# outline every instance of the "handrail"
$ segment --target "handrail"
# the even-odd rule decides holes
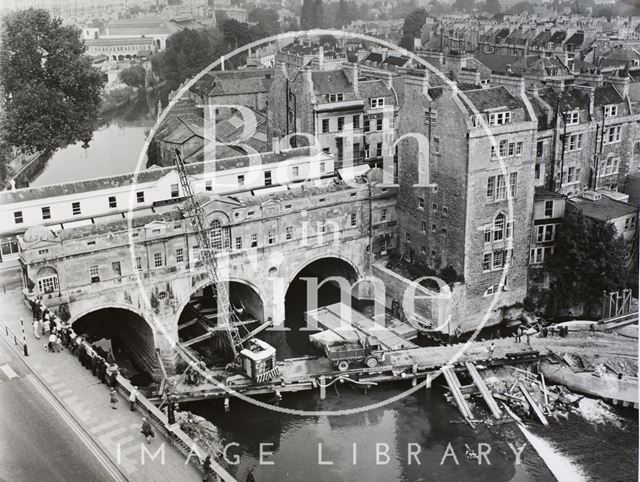
[[[24,331],[23,334],[22,341],[20,341],[18,336],[15,335],[4,322],[0,321],[0,326],[4,327],[2,330],[7,338],[13,339],[14,345],[17,346],[22,346],[24,355],[28,357],[28,346],[26,342],[26,338],[24,336]]]

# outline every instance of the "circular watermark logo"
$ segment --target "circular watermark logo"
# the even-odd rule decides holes
[[[199,264],[193,262],[194,253],[189,253],[189,272],[181,274],[188,278],[192,290],[184,299],[174,300],[173,305],[159,303],[157,297],[150,295],[149,285],[158,281],[150,281],[154,276],[145,277],[140,270],[136,270],[139,296],[152,318],[146,320],[152,324],[155,339],[162,337],[166,342],[165,347],[176,351],[183,360],[214,388],[225,392],[225,396],[238,398],[263,408],[291,415],[310,416],[337,416],[353,414],[387,406],[428,386],[442,371],[418,374],[424,381],[385,400],[352,408],[340,410],[299,410],[263,402],[244,394],[242,390],[234,388],[208,370],[204,369],[199,359],[179,341],[177,333],[180,316],[195,290],[216,282],[221,296],[228,297],[228,287],[224,285],[232,280],[233,262],[242,263],[253,256],[253,262],[262,267],[252,280],[242,280],[251,286],[262,277],[278,278],[280,268],[288,264],[287,250],[273,251],[270,256],[261,258],[255,246],[243,247],[241,240],[238,246],[221,224],[225,222],[233,224],[231,218],[217,217],[206,211],[206,205],[204,211],[206,219],[187,218],[185,225],[187,233],[182,235],[197,238],[194,229],[206,230],[215,253],[214,268],[207,269],[207,262]],[[249,106],[234,104],[210,105],[205,95],[197,99],[204,114],[202,130],[202,150],[201,163],[187,164],[185,168],[190,183],[186,192],[178,187],[172,197],[188,196],[181,202],[189,204],[190,190],[197,196],[200,191],[209,191],[220,200],[243,184],[250,191],[253,179],[262,178],[263,186],[276,186],[262,195],[262,201],[267,200],[270,192],[275,196],[278,192],[277,187],[305,178],[312,181],[326,176],[327,165],[335,167],[334,161],[323,165],[324,161],[308,162],[303,167],[308,173],[300,175],[300,166],[294,166],[287,162],[273,163],[269,170],[268,181],[264,170],[260,164],[261,153],[251,144],[251,137],[264,137],[264,132],[259,133],[257,114]],[[500,220],[505,239],[508,228],[513,230],[514,208],[509,186],[503,146],[497,143],[486,117],[455,83],[423,58],[390,42],[365,35],[343,31],[317,29],[308,31],[287,32],[253,42],[237,49],[214,62],[185,83],[173,94],[168,104],[159,115],[156,123],[151,130],[139,156],[129,198],[129,245],[132,265],[137,266],[137,239],[134,235],[134,221],[136,217],[138,181],[146,167],[149,146],[176,106],[189,95],[191,89],[210,72],[222,72],[216,69],[229,60],[263,46],[279,47],[299,39],[318,39],[323,36],[330,36],[336,39],[357,41],[385,52],[398,54],[407,59],[416,67],[414,71],[403,73],[388,71],[388,82],[392,82],[392,76],[409,76],[420,79],[424,99],[428,99],[431,84],[452,90],[472,114],[469,120],[473,128],[480,128],[491,144],[491,161],[498,164],[502,174],[497,177],[492,188],[505,194],[499,199],[507,202],[507,217]],[[284,133],[271,127],[266,133],[274,132],[278,139],[273,141],[270,149],[279,153],[281,145],[296,146],[299,139],[305,139],[308,146],[310,160],[313,153],[321,152],[321,145],[314,132],[295,132],[302,124],[288,106],[290,101],[302,109],[308,108],[315,93],[311,90],[301,90],[306,98],[300,98],[300,91],[294,92],[288,86],[300,75],[313,76],[313,71],[320,72],[327,68],[321,60],[315,64],[290,70],[279,64],[274,68],[281,70],[284,87],[274,81],[270,89],[283,89],[278,98],[287,105],[283,122],[287,126]],[[397,111],[391,106],[385,106],[382,97],[366,97],[371,107],[380,108],[381,124],[394,134],[383,155],[384,163],[393,161],[395,147],[404,140],[416,142],[415,158],[410,161],[402,159],[402,150],[398,158],[398,164],[405,162],[416,162],[418,167],[418,181],[413,188],[423,190],[437,188],[436,184],[431,182],[429,174],[429,137],[423,132],[398,133]],[[496,308],[506,282],[511,260],[506,255],[500,265],[501,273],[498,288],[494,292],[484,314],[478,313],[478,323],[471,337],[465,343],[461,343],[443,366],[455,365],[475,341],[479,333],[487,324]],[[241,174],[236,174],[233,189],[227,185],[228,181],[217,175],[217,163],[234,156],[228,155],[217,156],[220,145],[240,147],[247,161]],[[219,111],[227,109],[238,113],[232,118],[227,115],[225,128],[232,131],[242,126],[242,131],[231,141],[223,142],[217,135]],[[346,98],[343,92],[327,91],[325,103],[352,103],[354,108],[362,108],[364,95]],[[343,118],[333,135],[341,140],[340,146],[353,145],[354,128],[345,128]],[[272,282],[281,289],[274,291],[274,296],[283,297],[280,301],[284,307],[284,297],[291,279],[285,277],[278,282]],[[434,277],[428,277],[440,287],[440,298],[449,298],[449,304],[453,303],[447,283]],[[357,163],[351,155],[342,161],[342,169],[357,174]],[[386,182],[392,186],[397,186],[388,166],[383,165],[382,187]],[[315,381],[320,384],[319,377],[323,374],[328,382],[348,376],[335,371],[330,373],[318,373]],[[450,332],[451,314],[435,328]],[[404,296],[403,307],[413,313],[413,296]],[[240,350],[243,339],[229,335],[230,341]],[[406,360],[412,360],[412,350],[431,350],[427,347],[406,349]],[[266,119],[269,123],[270,110],[283,106],[266,105]],[[317,127],[324,137],[330,129],[322,124]],[[267,244],[276,244],[269,231],[265,234]],[[281,389],[286,392],[277,379],[273,385],[274,393]],[[300,210],[299,215],[302,220],[309,217],[309,210]],[[381,292],[383,300],[376,300],[385,310],[384,285]],[[207,181],[197,175],[200,168],[206,174]],[[464,213],[451,212],[450,216],[464,217]],[[338,234],[338,244],[340,226],[336,225],[332,231]],[[362,266],[359,271],[364,274],[370,266]],[[179,186],[179,177],[175,175],[174,186]],[[429,111],[430,122],[435,118],[434,112]],[[419,283],[415,280],[411,285],[415,291]],[[397,90],[387,83],[397,98]],[[414,363],[408,362],[401,367],[405,369]],[[193,125],[186,121],[187,128],[194,129]],[[239,201],[235,198],[227,198],[231,203]],[[439,139],[440,144],[446,143],[447,139]],[[370,251],[374,248],[369,244],[366,249]],[[326,226],[318,229],[325,233]],[[304,266],[314,261],[310,258]],[[344,176],[344,182],[348,182],[348,176]],[[266,301],[263,294],[263,310]],[[367,223],[373,223],[370,216]],[[359,382],[367,382],[365,377]],[[285,320],[272,320],[278,323]],[[477,236],[486,236],[485,232]]]

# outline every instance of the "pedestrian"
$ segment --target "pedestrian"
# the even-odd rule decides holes
[[[492,341],[489,346],[489,360],[492,360],[495,348],[495,343],[496,342]]]
[[[593,335],[595,334],[595,329],[596,325],[595,323],[591,323],[590,326],[590,334]]]
[[[148,445],[151,443],[151,439],[155,436],[153,429],[146,417],[143,417],[142,422],[141,432],[146,439]]]
[[[62,352],[62,338],[58,335],[57,334],[55,346],[55,351],[58,352]]]
[[[99,362],[99,359],[97,353],[93,352],[93,355],[91,359],[91,369],[93,376],[97,376],[97,370]]]
[[[107,368],[107,373],[108,385],[114,389],[117,383],[117,378],[119,371],[118,365],[114,363]]]
[[[518,326],[516,332],[516,342],[519,343],[521,342],[522,332],[523,330],[521,326]]]
[[[48,315],[49,314],[45,315],[43,323],[43,335],[48,335],[50,332],[51,331],[51,327]]]
[[[526,335],[526,342],[529,348],[531,348],[531,334],[529,330],[527,330]]]
[[[55,345],[57,338],[55,334],[51,333],[49,337],[47,347],[48,347],[48,351],[53,353],[55,350]]]
[[[107,369],[106,361],[102,358],[100,358],[98,365],[98,377],[101,383],[105,383],[106,375],[106,367]]]
[[[34,320],[37,318],[37,306],[36,299],[30,299],[29,301],[32,312],[32,316]]]
[[[116,388],[111,388],[110,393],[110,398],[111,408],[115,410],[117,409],[117,405],[118,401],[117,393],[115,389]]]
[[[34,336],[38,341],[40,338],[40,333],[39,335],[40,327],[39,321],[38,319],[34,319],[33,324],[33,332]]]
[[[211,463],[211,455],[207,455],[203,462],[202,466],[203,470],[203,482],[210,480],[210,475],[212,470]]]
[[[137,386],[134,386],[132,389],[128,400],[130,405],[130,409],[131,411],[135,411],[136,400],[136,396]]]

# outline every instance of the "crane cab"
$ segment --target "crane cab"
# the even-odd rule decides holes
[[[249,340],[247,347],[240,351],[239,355],[241,368],[244,374],[257,382],[266,382],[273,378],[279,374],[279,370],[276,364],[276,350],[269,344],[257,338]]]

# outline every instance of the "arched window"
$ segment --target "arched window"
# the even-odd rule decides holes
[[[230,231],[229,227],[223,227],[219,220],[215,220],[211,223],[210,230],[210,236],[212,248],[216,250],[229,249],[230,247]]]
[[[59,290],[58,276],[57,272],[54,268],[48,267],[44,267],[38,272],[37,277],[37,282],[38,290],[40,294],[45,294],[55,292]]]

